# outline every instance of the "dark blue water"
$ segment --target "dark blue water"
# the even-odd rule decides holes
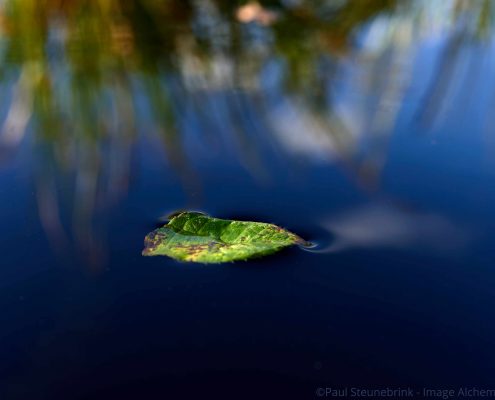
[[[322,48],[312,40],[302,58],[317,57],[306,72],[292,76],[284,48],[302,54],[295,37],[273,36],[292,9],[273,2],[279,21],[269,26],[250,22],[248,44],[264,43],[259,69],[237,76],[230,73],[252,57],[250,48],[211,50],[209,63],[220,70],[217,77],[196,65],[191,71],[180,69],[189,53],[174,55],[172,68],[161,65],[155,75],[127,66],[122,71],[100,63],[100,87],[84,89],[93,70],[75,63],[82,71],[82,86],[65,84],[67,60],[60,56],[57,39],[46,43],[53,83],[54,110],[36,102],[46,94],[28,82],[26,92],[35,99],[18,141],[8,141],[6,124],[23,71],[30,77],[30,58],[3,56],[0,108],[4,149],[0,177],[0,369],[0,399],[46,399],[317,398],[317,388],[414,388],[457,388],[464,386],[492,389],[495,366],[495,238],[495,143],[491,109],[493,105],[493,34],[474,36],[476,23],[433,16],[451,9],[420,2],[367,14],[344,40],[346,48]],[[317,244],[314,249],[291,248],[264,259],[217,265],[180,263],[164,257],[141,257],[144,235],[164,223],[164,216],[179,209],[200,210],[214,216],[276,223]],[[472,5],[460,10],[463,16],[488,12]],[[0,46],[16,48],[17,37],[0,39]],[[297,19],[292,28],[307,29],[312,23]],[[216,44],[222,41],[204,27],[196,35],[208,33]],[[323,22],[339,29],[338,15]],[[22,126],[22,111],[11,118]],[[430,20],[430,31],[418,28]],[[236,11],[228,9],[227,21]]]

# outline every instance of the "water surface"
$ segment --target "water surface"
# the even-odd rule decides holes
[[[315,398],[317,387],[458,387],[462,385],[492,388],[494,371],[495,145],[492,111],[495,101],[493,6],[490,1],[270,1],[240,5],[225,1],[52,1],[0,0],[0,217],[4,227],[0,233],[0,397],[7,399],[172,398]],[[264,259],[224,265],[183,264],[163,257],[141,257],[144,235],[163,223],[166,215],[181,209],[199,210],[217,217],[273,222],[317,244],[309,252],[295,247]]]

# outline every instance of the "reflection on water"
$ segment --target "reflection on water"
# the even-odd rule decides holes
[[[414,248],[421,251],[432,251],[436,254],[440,253],[446,255],[456,256],[462,253],[470,238],[466,227],[458,227],[446,218],[439,215],[428,214],[410,210],[389,204],[375,204],[330,217],[324,226],[334,237],[333,242],[325,248],[315,251],[332,253],[359,248]]]
[[[160,398],[311,399],[317,387],[454,387],[466,384],[493,389],[495,318],[495,237],[495,127],[492,112],[495,102],[494,0],[258,0],[0,0],[0,221],[0,399],[149,399]],[[264,221],[276,224],[320,246],[303,251],[294,247],[259,260],[217,265],[185,264],[163,257],[141,257],[143,236],[164,222],[159,218],[179,209],[196,210],[227,219]]]
[[[0,137],[1,155],[5,166],[24,145],[31,154],[40,219],[55,249],[68,248],[73,240],[89,258],[102,258],[105,244],[103,212],[126,193],[135,166],[132,161],[137,139],[144,136],[163,148],[169,165],[181,179],[187,192],[200,185],[193,159],[228,151],[256,179],[266,179],[270,169],[262,148],[272,147],[287,160],[304,160],[311,163],[339,162],[362,186],[371,189],[379,183],[381,171],[388,157],[389,136],[400,114],[418,124],[418,130],[428,134],[443,118],[481,95],[487,102],[480,119],[485,131],[492,129],[491,120],[485,117],[494,100],[489,84],[475,92],[476,85],[485,84],[475,78],[483,66],[473,49],[491,45],[493,5],[489,0],[472,2],[457,0],[440,2],[379,0],[361,1],[281,1],[244,2],[238,6],[229,1],[58,1],[3,0],[0,4]],[[73,215],[64,223],[62,213]]]

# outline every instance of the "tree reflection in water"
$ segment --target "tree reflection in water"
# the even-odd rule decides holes
[[[387,154],[388,138],[412,86],[413,67],[422,42],[437,38],[440,44],[431,65],[432,75],[414,116],[426,128],[439,122],[443,110],[454,102],[453,81],[460,85],[478,65],[473,56],[466,61],[461,54],[466,46],[492,40],[493,3],[488,0],[476,2],[457,0],[443,2],[378,0],[330,1],[319,0],[240,2],[222,0],[196,1],[119,0],[77,1],[51,0],[0,0],[0,141],[2,161],[7,162],[25,145],[32,156],[40,219],[56,249],[70,248],[70,242],[96,263],[104,258],[105,239],[104,212],[128,190],[133,148],[141,132],[149,140],[161,143],[168,162],[187,187],[200,185],[194,168],[188,160],[228,140],[228,149],[255,178],[266,179],[270,170],[260,148],[267,144],[256,131],[267,132],[285,157],[340,163],[362,184],[372,187],[377,183]],[[207,130],[195,129],[193,140],[186,140],[184,130],[191,115]],[[62,222],[62,213],[72,214],[70,226]],[[459,80],[461,60],[470,64]],[[197,140],[204,146],[191,146]]]

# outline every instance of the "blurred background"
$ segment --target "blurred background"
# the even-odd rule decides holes
[[[493,310],[495,202],[495,73],[495,3],[489,0],[276,0],[270,1],[174,0],[0,0],[0,215],[4,228],[0,233],[0,391],[7,398],[93,398],[97,394],[136,396],[164,393],[198,395],[199,388],[183,394],[184,384],[241,399],[246,382],[259,399],[275,395],[314,397],[316,386],[489,384],[495,366]],[[223,266],[184,265],[164,258],[143,259],[140,255],[144,235],[165,222],[169,212],[193,208],[220,217],[267,221],[289,228],[317,245],[312,252],[295,249],[261,260]]]

